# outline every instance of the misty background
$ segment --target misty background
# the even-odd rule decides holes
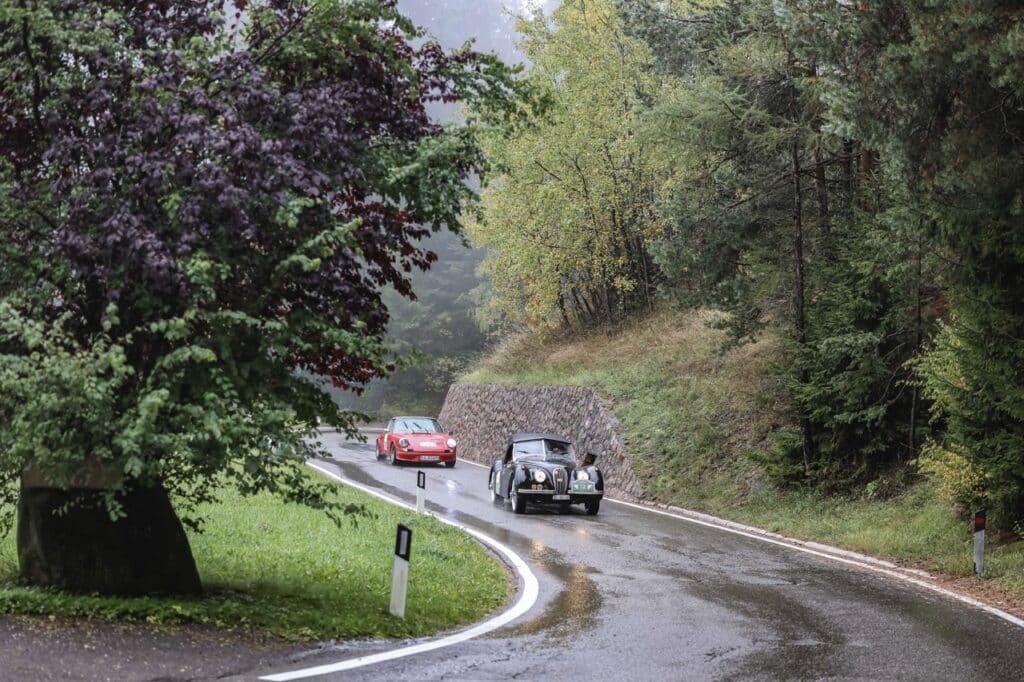
[[[424,241],[424,245],[438,254],[438,262],[428,272],[414,272],[411,277],[418,301],[409,301],[389,289],[383,295],[391,316],[389,334],[392,346],[401,354],[414,356],[414,365],[397,371],[390,379],[373,381],[361,396],[328,386],[335,400],[343,407],[385,417],[400,413],[432,415],[439,411],[449,386],[455,377],[483,352],[489,340],[475,318],[476,303],[483,281],[477,272],[484,252],[466,246],[461,236],[445,231]],[[402,12],[448,49],[458,48],[471,39],[477,51],[494,53],[507,63],[521,63],[525,58],[516,48],[515,14],[550,11],[559,0],[400,0],[398,4]],[[457,107],[443,106],[434,107],[431,113],[441,123],[459,115]]]

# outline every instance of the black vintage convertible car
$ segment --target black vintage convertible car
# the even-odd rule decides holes
[[[587,514],[594,515],[598,513],[604,490],[603,478],[599,469],[592,465],[578,465],[572,444],[565,437],[548,433],[517,433],[509,437],[504,455],[492,464],[488,484],[492,501],[496,504],[509,500],[515,513],[524,513],[528,504],[541,503],[558,504],[566,511],[571,504],[584,504]]]

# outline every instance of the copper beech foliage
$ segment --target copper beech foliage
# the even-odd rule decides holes
[[[213,475],[225,471],[246,491],[268,489],[311,502],[298,472],[311,447],[300,438],[318,416],[350,429],[352,417],[338,412],[321,392],[296,376],[296,369],[328,377],[336,386],[356,391],[392,369],[383,339],[389,316],[379,293],[386,284],[413,298],[408,273],[429,267],[437,257],[417,244],[430,230],[457,229],[459,214],[475,200],[466,180],[483,169],[473,133],[486,117],[505,115],[506,94],[518,88],[513,72],[493,57],[465,49],[447,53],[399,15],[392,0],[258,2],[54,0],[0,5],[0,273],[6,320],[0,331],[0,466],[10,480],[33,458],[59,478],[91,451],[126,472],[126,481],[156,479],[195,501],[207,496]],[[476,117],[462,126],[443,128],[429,120],[425,106],[432,101],[473,102]],[[71,398],[104,381],[113,382],[96,409]],[[68,360],[56,366],[31,349]]]

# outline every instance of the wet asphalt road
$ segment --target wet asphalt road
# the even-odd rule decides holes
[[[460,461],[456,469],[426,468],[428,509],[491,535],[523,556],[540,582],[540,598],[530,612],[512,624],[483,637],[442,649],[316,679],[373,680],[728,680],[795,679],[1024,680],[1024,630],[987,613],[885,577],[751,539],[605,501],[597,517],[584,516],[581,506],[569,515],[534,507],[522,517],[489,502],[486,469]],[[326,433],[323,440],[334,459],[321,463],[347,478],[413,502],[417,467],[396,467],[375,460],[373,446],[348,442]],[[261,674],[311,666],[395,648],[395,642],[354,642]]]

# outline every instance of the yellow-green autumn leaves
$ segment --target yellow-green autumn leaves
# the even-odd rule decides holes
[[[666,173],[638,134],[641,98],[659,89],[658,76],[643,66],[649,61],[646,45],[625,33],[611,0],[578,0],[566,2],[549,17],[520,22],[522,47],[531,63],[527,76],[551,95],[551,109],[511,135],[499,130],[487,140],[486,151],[500,173],[483,191],[481,219],[468,222],[473,241],[489,250],[484,266],[492,286],[482,311],[487,321],[524,319],[531,324],[579,324],[650,306],[654,295],[654,273],[647,247],[662,231],[653,198]]]

